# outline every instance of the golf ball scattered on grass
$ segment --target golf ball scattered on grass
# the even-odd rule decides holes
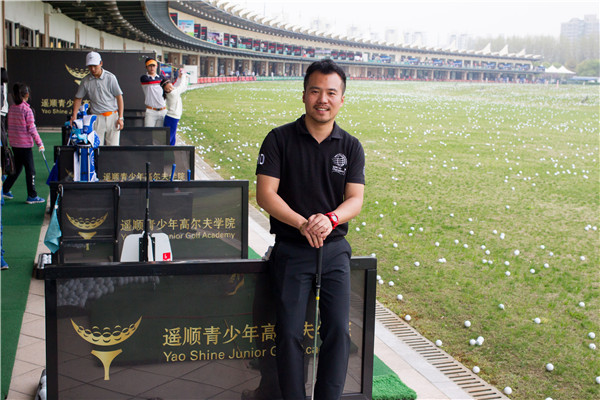
[[[390,286],[394,286],[394,282],[393,281],[389,281],[388,284]]]
[[[405,320],[406,321],[411,321],[412,317],[411,316],[407,314],[407,316],[406,314],[404,318]]]
[[[517,256],[521,253],[520,252],[519,250],[514,250],[514,255]]]
[[[552,371],[554,370],[554,365],[551,363],[547,363],[545,367],[547,371],[551,372]]]
[[[584,308],[585,308],[585,304],[583,301],[578,303],[579,307]]]
[[[438,339],[439,340],[436,340],[435,344],[437,345],[435,346],[442,347],[443,343],[442,341]]]
[[[398,271],[399,269],[399,265],[398,267],[397,265],[393,267],[394,271]]]
[[[590,332],[589,334],[588,332],[588,337],[593,340],[593,338],[594,340],[596,336],[594,332]]]
[[[598,384],[600,384],[600,376],[598,376],[595,378],[595,382]]]
[[[471,346],[475,346],[477,343],[478,342],[474,339],[470,339],[469,342],[469,343]]]
[[[501,303],[501,304],[498,305],[498,306],[500,310],[504,310],[505,309],[505,305]]]
[[[402,301],[403,299],[403,295],[401,294],[399,294],[396,296],[397,300]]]
[[[596,345],[594,343],[590,343],[589,346],[590,349],[592,350],[596,350]]]
[[[468,328],[471,326],[471,322],[468,320],[464,322],[464,326]]]
[[[474,366],[472,370],[475,374],[478,374],[480,372],[480,368],[478,366]]]
[[[535,322],[533,323],[539,324],[541,323],[541,319],[536,317],[533,321]]]
[[[512,394],[512,390],[511,388],[507,386],[507,387],[504,388],[503,392],[507,395],[508,395]]]

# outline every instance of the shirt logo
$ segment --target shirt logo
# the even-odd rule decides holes
[[[257,161],[258,165],[263,165],[265,161],[265,155],[261,153],[261,155],[260,153]]]
[[[345,175],[346,171],[347,159],[345,155],[341,153],[337,153],[332,159],[333,166],[332,167],[332,172],[342,175]]]

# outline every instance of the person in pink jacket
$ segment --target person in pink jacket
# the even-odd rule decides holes
[[[44,146],[36,128],[33,112],[30,106],[27,102],[29,98],[29,87],[23,83],[16,83],[13,87],[13,93],[14,103],[9,108],[7,119],[8,124],[8,141],[13,150],[16,170],[14,174],[8,176],[3,185],[3,195],[5,199],[14,199],[10,190],[24,167],[26,176],[27,192],[28,196],[26,202],[28,204],[45,203],[45,199],[38,196],[35,187],[35,169],[32,150],[34,142],[37,144],[40,152],[44,152]]]

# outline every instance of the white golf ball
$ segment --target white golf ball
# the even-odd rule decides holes
[[[510,262],[509,261],[505,261],[504,264],[505,266],[509,266],[510,264]]]
[[[419,267],[420,266],[420,262],[417,261],[413,264],[417,267]]]
[[[378,281],[382,279],[383,278],[379,275],[377,275],[376,278]]]
[[[533,321],[535,322],[533,323],[539,324],[541,323],[541,319],[536,317]]]
[[[393,267],[394,271],[398,271],[399,269],[399,265],[398,267],[397,265]]]
[[[357,227],[355,229],[357,232],[361,230],[359,229],[361,228]]]
[[[495,236],[498,232],[497,230],[493,230],[492,232]]]
[[[585,261],[586,257],[585,259],[585,256],[580,256],[580,260],[583,261]]]
[[[362,222],[362,226],[366,226],[366,222]]]
[[[437,248],[438,246],[439,248],[440,244],[439,242],[435,242],[434,244]]]
[[[377,236],[380,238],[383,238],[383,236],[380,232]]]
[[[384,280],[381,279],[377,282],[381,285],[383,285],[384,284]]]
[[[396,300],[402,301],[403,299],[403,298],[402,294],[398,294],[396,298],[398,299]]]
[[[548,263],[544,263],[544,268],[549,268],[549,264]]]
[[[464,323],[464,326],[468,328],[471,326],[471,322],[468,320],[467,319]]]
[[[393,243],[393,247],[396,248],[398,247],[398,244],[397,243]]]
[[[501,305],[500,303],[499,306],[498,305],[499,309],[504,310],[505,309],[505,305],[501,303]]]
[[[388,284],[390,286],[394,286],[394,282],[393,281],[389,281]]]
[[[382,214],[380,214],[379,217],[382,218],[385,216]]]
[[[506,276],[510,276],[511,275],[510,271],[506,271],[505,274]]]
[[[484,338],[481,336],[479,336],[476,341],[477,341],[477,345],[482,346],[482,345],[484,342]]]
[[[590,343],[589,346],[590,349],[592,350],[596,350],[596,345],[594,343]]]
[[[578,303],[579,307],[584,308],[585,307],[585,303],[583,301]]]
[[[478,366],[474,366],[473,369],[472,369],[475,374],[478,374],[480,372],[480,368]]]
[[[536,270],[535,272],[535,269],[531,268],[530,271],[530,273],[535,274]]]
[[[443,343],[442,341],[438,339],[438,341],[437,339],[435,343],[436,345],[436,346],[440,347],[444,344]]]
[[[504,388],[503,392],[507,395],[508,395],[512,394],[512,390],[511,388],[507,386],[507,387]]]
[[[593,340],[593,338],[594,340],[596,336],[594,332],[590,332],[589,334],[588,332],[588,337]]]
[[[595,378],[595,382],[598,384],[600,384],[600,376],[598,376]]]
[[[553,371],[554,369],[554,365],[551,363],[547,363],[545,367],[547,371]]]
[[[406,314],[404,318],[405,320],[406,321],[411,321],[412,317],[411,316],[407,314],[407,316]]]
[[[541,250],[545,249],[545,245],[540,245],[540,249],[543,249]]]
[[[478,342],[474,339],[470,339],[469,342],[469,343],[471,346],[475,346],[477,343]]]
[[[517,248],[517,250],[514,250],[514,255],[517,256],[521,253],[520,252]]]

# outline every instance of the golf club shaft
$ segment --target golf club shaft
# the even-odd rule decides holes
[[[44,151],[41,152],[43,158],[48,171],[48,173],[50,173],[50,169],[47,162]]]
[[[322,267],[323,247],[319,247],[317,250],[317,264],[315,280],[315,297],[316,301],[315,310],[314,336],[313,355],[313,368],[311,392],[311,400],[314,399],[316,379],[317,365],[317,338],[318,340],[317,332],[319,317],[319,303],[320,299],[321,279]]]

